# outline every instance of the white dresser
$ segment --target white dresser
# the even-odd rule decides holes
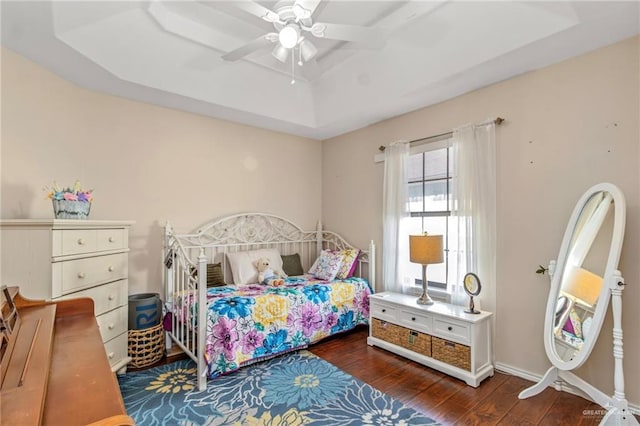
[[[436,302],[432,305],[418,305],[416,301],[418,297],[388,292],[370,295],[370,332],[367,344],[378,346],[465,381],[470,386],[477,387],[483,379],[494,374],[491,334],[491,313],[469,314],[464,312],[465,307]]]
[[[112,371],[122,370],[130,360],[127,355],[128,335],[128,228],[135,222],[129,221],[76,220],[45,220],[17,219],[0,221],[1,262],[0,266],[1,284],[9,286],[19,286],[22,296],[35,299],[57,300],[80,297],[91,297],[94,301],[96,318]]]

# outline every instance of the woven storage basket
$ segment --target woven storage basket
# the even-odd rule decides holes
[[[129,330],[128,335],[128,354],[131,359],[131,367],[138,368],[149,366],[162,359],[164,352],[165,333],[162,323],[153,327],[141,330]]]
[[[427,334],[422,333],[374,318],[372,324],[373,336],[385,341],[426,356],[431,356],[431,336]]]
[[[52,200],[55,218],[58,219],[87,219],[89,215],[91,204],[91,202],[87,201],[56,200]]]
[[[373,317],[372,328],[372,335],[377,338],[393,344],[399,345],[399,340],[402,327],[396,325]]]
[[[416,353],[431,357],[432,349],[432,336],[413,330],[401,327],[402,329],[398,343],[401,346]]]
[[[435,337],[432,337],[432,356],[433,358],[459,368],[469,371],[471,371],[470,360],[470,348],[464,345]]]

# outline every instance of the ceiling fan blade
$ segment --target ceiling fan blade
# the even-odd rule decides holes
[[[260,49],[268,46],[272,43],[269,39],[272,33],[269,33],[258,38],[236,49],[229,52],[222,56],[222,59],[229,61],[235,61],[244,57]]]
[[[311,33],[317,37],[344,41],[355,42],[365,47],[378,48],[383,46],[385,42],[384,32],[379,29],[357,26],[340,24],[326,23],[314,23],[311,28]]]
[[[245,11],[266,21],[271,23],[280,21],[279,15],[275,12],[255,2],[251,1],[242,0],[240,1],[236,1],[230,2],[233,6],[240,9]]]

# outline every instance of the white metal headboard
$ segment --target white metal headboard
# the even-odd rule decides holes
[[[231,272],[226,259],[226,254],[263,248],[277,248],[282,255],[298,253],[301,258],[303,269],[307,271],[322,249],[340,250],[354,247],[341,236],[334,232],[322,230],[322,226],[319,221],[315,231],[306,231],[285,218],[265,213],[243,213],[220,218],[200,227],[192,233],[179,235],[174,233],[168,222],[165,231],[166,247],[183,253],[190,266],[197,267],[199,256],[204,255],[209,263],[221,262],[226,281],[231,283]],[[367,250],[362,250],[358,260],[357,275],[368,279],[373,289],[375,284],[375,268],[371,259],[375,259],[373,241]]]

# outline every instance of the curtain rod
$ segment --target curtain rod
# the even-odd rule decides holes
[[[420,142],[426,142],[435,139],[449,137],[453,135],[453,131],[447,132],[418,139],[409,141],[409,144]],[[491,121],[483,122],[478,125],[485,125],[491,123],[493,123],[497,125],[501,125],[505,120],[504,118],[498,117]],[[382,145],[378,148],[380,152],[384,152],[386,148],[386,145]]]

